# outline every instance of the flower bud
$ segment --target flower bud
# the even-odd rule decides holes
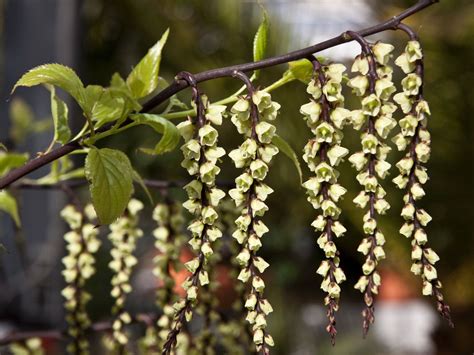
[[[412,236],[414,229],[414,224],[412,223],[404,223],[399,232],[407,238],[409,238]]]
[[[328,150],[327,155],[332,166],[337,166],[340,162],[344,156],[346,156],[349,152],[349,150],[339,145],[335,145],[330,149]]]
[[[256,257],[253,262],[255,266],[259,271],[262,274],[269,265],[264,259],[260,257]]]
[[[276,127],[275,126],[264,121],[262,121],[257,124],[255,128],[257,135],[258,139],[261,143],[266,144],[271,143],[276,131]]]
[[[418,209],[416,212],[416,216],[418,220],[422,226],[426,226],[432,219],[432,217],[423,209]]]
[[[327,258],[333,258],[336,254],[337,250],[335,245],[334,242],[330,241],[325,244],[323,249]]]
[[[379,99],[375,94],[371,94],[371,95],[365,97],[362,101],[362,112],[367,115],[373,116],[373,117],[377,116],[380,111],[381,105],[381,103]]]
[[[412,259],[415,260],[421,260],[422,254],[422,250],[420,246],[416,244],[415,244],[412,249],[411,256]]]
[[[337,267],[334,273],[334,277],[337,283],[340,283],[346,280],[346,277],[344,273],[341,268]]]
[[[255,307],[257,303],[257,299],[256,294],[252,293],[247,299],[245,303],[245,308],[251,310],[255,309]]]
[[[416,62],[418,60],[422,59],[423,56],[420,43],[418,41],[414,40],[410,40],[407,44],[405,49],[405,53],[406,53],[408,57],[408,61],[412,63]]]
[[[369,69],[369,65],[368,61],[366,57],[362,55],[358,55],[355,59],[351,68],[352,73],[353,72],[358,72],[365,76],[366,75],[368,74]]]
[[[309,83],[306,90],[308,94],[312,95],[312,96],[315,100],[319,99],[322,93],[319,82],[314,79],[312,79]]]
[[[331,120],[337,128],[342,129],[344,125],[350,121],[352,114],[349,110],[342,107],[336,107],[335,109],[331,111],[330,116]]]
[[[429,281],[437,279],[437,272],[435,268],[431,265],[425,265],[423,269],[423,274],[426,278]]]
[[[392,118],[389,116],[385,115],[378,118],[375,123],[375,128],[378,134],[383,138],[387,138],[392,129],[396,126],[396,121]]]
[[[359,246],[358,247],[357,251],[363,254],[363,255],[367,255],[369,252],[371,248],[372,244],[368,238],[364,238],[361,242]]]
[[[378,97],[382,100],[388,100],[392,94],[396,91],[396,89],[392,81],[388,79],[384,78],[385,79],[380,79],[376,81],[375,86],[375,90],[377,97]]]
[[[400,124],[402,134],[406,137],[410,137],[414,136],[418,122],[417,118],[410,114],[409,114],[399,121],[399,126]]]
[[[370,199],[368,193],[367,195],[365,191],[361,191],[356,197],[353,201],[359,208],[365,208],[365,207]]]
[[[393,96],[393,100],[399,105],[402,110],[402,112],[406,114],[410,112],[412,107],[412,99],[410,99],[404,92],[402,93],[398,93]]]
[[[240,266],[247,266],[250,259],[250,254],[249,250],[244,248],[237,256],[236,259]]]
[[[327,274],[330,268],[329,262],[327,260],[323,260],[320,265],[316,272],[320,275],[324,277],[326,277]]]
[[[431,282],[425,281],[423,281],[423,283],[422,294],[426,296],[431,296],[433,294],[433,290]]]
[[[434,265],[440,259],[436,252],[434,252],[431,248],[427,248],[423,250],[423,254],[430,264]]]
[[[375,263],[373,260],[369,259],[368,258],[364,264],[363,264],[362,268],[364,275],[369,275],[373,270],[374,272],[375,267]]]
[[[339,285],[335,282],[331,282],[329,285],[328,290],[327,289],[328,295],[332,298],[339,298],[341,290]]]
[[[414,73],[410,73],[403,79],[401,83],[402,85],[403,91],[407,96],[411,95],[412,96],[417,95],[422,84],[422,80],[421,77]]]
[[[264,314],[268,315],[269,313],[273,312],[273,309],[270,303],[266,299],[262,299],[259,301],[259,305],[261,309],[264,313]]]
[[[376,150],[379,143],[379,142],[376,136],[371,134],[365,134],[362,139],[361,143],[362,143],[363,152],[366,154],[376,154]]]
[[[415,232],[414,237],[416,241],[419,245],[423,245],[426,244],[427,240],[427,236],[426,232],[422,229],[417,229]]]
[[[409,74],[415,70],[415,65],[414,63],[410,61],[410,59],[409,55],[405,52],[400,55],[400,56],[396,58],[395,63],[398,67],[400,67],[405,74]]]
[[[327,81],[323,87],[323,92],[329,102],[334,102],[341,101],[345,100],[341,94],[341,90],[342,88],[340,82],[338,82],[332,79],[331,79]]]
[[[354,287],[356,289],[360,290],[360,292],[364,292],[368,284],[369,279],[365,276],[361,276],[358,281]]]
[[[391,57],[391,54],[394,49],[394,46],[390,44],[379,42],[377,42],[372,48],[376,61],[381,65],[386,65]]]
[[[363,96],[367,90],[369,86],[369,82],[367,77],[363,75],[359,75],[355,77],[351,79],[350,79],[347,85],[352,88],[355,95],[359,96]]]
[[[254,179],[259,180],[264,180],[266,176],[268,171],[268,167],[267,164],[262,161],[257,159],[251,162],[250,167],[251,175]]]
[[[321,112],[321,106],[320,104],[313,101],[310,102],[306,104],[305,104],[300,107],[300,113],[304,115],[309,119],[312,124],[318,122]]]
[[[264,287],[265,289],[265,284],[263,280],[258,276],[255,276],[252,281],[252,287],[259,293],[263,293]]]
[[[363,169],[368,160],[365,156],[364,152],[359,152],[352,154],[349,158],[349,160],[354,167],[359,171]]]

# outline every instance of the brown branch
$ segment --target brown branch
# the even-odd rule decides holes
[[[57,190],[72,189],[82,187],[87,184],[87,180],[83,179],[76,179],[57,183],[43,184],[39,184],[32,181],[28,181],[15,183],[10,186],[13,188],[29,190]],[[143,179],[144,185],[150,188],[162,189],[179,188],[183,187],[191,181],[183,180],[159,180]],[[216,185],[222,188],[231,188],[236,184],[232,181],[217,181]]]
[[[194,78],[197,83],[218,78],[229,77],[236,71],[247,72],[270,67],[296,60],[306,58],[310,55],[339,45],[354,40],[345,32],[340,35],[314,45],[282,55],[269,58],[259,61],[210,70],[195,74]],[[4,189],[14,182],[20,179],[26,175],[51,162],[80,148],[81,148],[80,140],[74,140],[50,152],[28,162],[23,166],[13,170],[7,175],[0,179],[0,189]],[[414,14],[439,1],[440,0],[419,0],[416,4],[388,20],[374,26],[357,31],[360,36],[368,36],[389,30],[397,30],[402,20]],[[175,94],[189,86],[188,81],[176,79],[173,83],[159,93],[144,104],[141,112],[149,112]],[[104,126],[98,132],[104,131],[110,128],[110,126]]]

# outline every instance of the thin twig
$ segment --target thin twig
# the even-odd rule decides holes
[[[87,184],[87,180],[83,179],[76,179],[72,180],[58,183],[42,184],[38,184],[34,182],[28,181],[15,183],[11,186],[12,188],[30,190],[56,190],[73,189],[85,186]],[[144,185],[150,188],[156,189],[160,189],[181,188],[190,182],[186,180],[159,180],[143,179]],[[235,182],[231,181],[216,181],[216,185],[222,188],[230,188],[235,186]]]

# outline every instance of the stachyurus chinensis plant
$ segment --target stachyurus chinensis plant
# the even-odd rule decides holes
[[[414,6],[385,22],[357,32],[349,31],[319,44],[280,56],[264,59],[269,21],[265,15],[254,39],[254,62],[193,74],[181,71],[170,85],[157,93],[161,58],[168,36],[167,30],[125,79],[115,72],[109,86],[85,85],[72,69],[60,64],[45,64],[32,69],[20,78],[13,89],[43,85],[50,91],[54,133],[50,146],[35,159],[9,151],[1,144],[0,209],[9,213],[19,228],[20,222],[16,200],[8,187],[62,188],[72,201],[60,213],[70,229],[64,236],[67,254],[63,259],[65,287],[62,292],[68,329],[59,335],[68,339],[67,353],[91,354],[90,334],[94,331],[106,332],[103,340],[110,352],[122,354],[133,351],[130,324],[142,323],[146,326],[139,343],[144,353],[182,354],[249,353],[269,354],[275,343],[270,332],[272,305],[265,290],[267,282],[264,272],[271,265],[260,255],[266,235],[272,235],[272,227],[264,223],[264,215],[272,213],[265,202],[273,190],[265,181],[273,165],[273,157],[281,151],[294,162],[315,215],[311,225],[316,233],[316,243],[324,254],[314,271],[321,276],[328,321],[326,329],[334,345],[337,330],[336,320],[347,272],[340,246],[347,231],[339,219],[344,213],[340,203],[348,191],[340,182],[339,166],[346,158],[358,173],[354,175],[361,187],[352,202],[363,211],[358,251],[363,257],[360,276],[354,287],[361,292],[365,306],[362,312],[364,335],[375,320],[376,297],[383,282],[379,267],[388,252],[384,246],[387,236],[380,224],[380,216],[388,212],[386,177],[390,172],[391,141],[406,155],[395,165],[400,174],[392,180],[404,193],[401,215],[405,221],[399,232],[411,241],[412,272],[422,278],[422,295],[434,296],[440,314],[452,325],[449,307],[444,300],[435,264],[440,258],[427,244],[427,226],[432,217],[420,206],[428,176],[425,165],[430,157],[431,141],[427,123],[431,112],[423,96],[424,55],[418,36],[402,20],[432,4],[435,0],[420,0]],[[188,174],[185,183],[143,179],[133,167],[127,155],[116,149],[99,147],[99,141],[109,136],[122,134],[131,127],[149,126],[160,138],[154,147],[139,147],[142,153],[157,156],[175,151],[182,155],[181,168]],[[311,174],[303,181],[298,155],[277,132],[280,104],[272,100],[270,92],[297,80],[305,82],[300,94],[307,101],[299,108],[310,134],[301,154]],[[154,238],[153,274],[160,280],[155,294],[156,310],[153,314],[131,314],[126,299],[133,290],[132,275],[139,261],[136,251],[139,238]],[[96,257],[104,245],[101,233],[103,225],[109,225],[110,261],[113,306],[109,323],[97,325],[90,320],[87,305],[92,297],[101,297],[85,290],[88,279],[98,272]],[[354,60],[348,75],[344,64],[314,56],[316,52],[353,40],[359,43],[362,51]],[[149,236],[138,218],[148,213],[145,203],[134,197],[134,184],[147,189],[159,189],[163,198],[153,208],[154,229]],[[243,82],[242,89],[222,99],[212,99],[203,94],[199,83],[224,78]],[[220,312],[217,291],[223,277],[231,278],[239,294],[231,317]],[[78,103],[84,118],[82,129],[73,135],[69,127],[68,106],[56,94],[57,87],[66,92]],[[367,41],[366,37],[387,30],[399,30],[408,34],[409,39],[400,55],[393,60],[398,49],[388,43]],[[0,339],[2,343],[12,343],[11,351],[38,351],[37,339],[29,333]],[[261,69],[288,62],[289,67],[277,81],[265,87],[257,85]],[[231,120],[240,144],[227,152],[219,145],[227,140],[220,127],[225,120]],[[219,174],[227,159],[239,171],[233,183],[219,181]],[[91,205],[82,208],[73,190],[85,183],[89,185]],[[360,133],[360,149],[349,152],[344,136],[352,134],[345,126],[351,126]],[[51,162],[51,172],[39,179],[20,182],[22,177]],[[187,201],[180,201],[163,191],[181,186],[187,194]],[[188,86],[193,92],[189,107],[175,95]],[[235,217],[228,222],[223,221],[220,215],[232,201]],[[393,63],[402,70],[401,91],[397,92]],[[74,166],[69,158],[73,154],[85,154],[84,166]],[[228,261],[227,275],[222,275],[217,266],[224,260]]]
[[[350,151],[340,145],[343,137],[341,129],[349,120],[350,112],[343,107],[344,103],[341,84],[343,73],[346,69],[343,64],[331,64],[322,66],[318,59],[312,59],[314,67],[313,76],[307,88],[307,92],[311,95],[310,102],[301,106],[300,112],[305,115],[304,119],[314,135],[305,146],[303,158],[314,175],[302,185],[307,189],[308,200],[314,208],[322,211],[311,224],[316,231],[321,233],[317,241],[320,248],[324,251],[325,259],[321,263],[316,272],[324,278],[321,287],[328,294],[324,301],[328,309],[327,314],[329,321],[327,330],[334,345],[336,330],[335,312],[339,309],[339,299],[341,291],[339,284],[347,279],[340,265],[340,256],[335,243],[335,239],[343,235],[347,229],[338,221],[341,210],[336,204],[346,192],[346,189],[336,182],[339,174],[335,168]]]

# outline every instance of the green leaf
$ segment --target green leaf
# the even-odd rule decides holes
[[[94,127],[98,128],[107,123],[115,121],[121,118],[128,113],[124,97],[117,91],[116,92],[106,89],[102,94],[100,98],[94,105],[92,109],[91,116],[92,120],[96,122]]]
[[[50,64],[41,65],[30,70],[21,77],[15,85],[12,91],[12,94],[18,86],[24,86],[29,87],[41,84],[50,84],[59,87],[68,93],[76,100],[84,111],[87,107],[87,99],[83,83],[72,69],[63,65],[54,63]]]
[[[85,89],[86,102],[86,107],[84,111],[85,112],[90,116],[88,117],[92,116],[92,113],[94,105],[99,101],[105,89],[102,86],[98,85],[88,85]]]
[[[299,161],[298,156],[293,149],[289,144],[289,143],[279,136],[275,135],[272,140],[272,143],[279,148],[279,150],[283,152],[294,164],[298,173],[301,185],[303,182],[303,176],[301,166]]]
[[[112,75],[110,83],[110,87],[122,89],[128,89],[128,87],[125,81],[121,76],[120,74],[116,72]]]
[[[118,73],[114,73],[111,79],[110,86],[111,91],[119,91],[122,95],[127,103],[129,108],[134,111],[139,112],[142,107],[138,101],[134,97],[130,89],[124,79]],[[165,80],[159,77],[158,80],[158,87],[160,87],[161,80]]]
[[[15,144],[21,144],[29,133],[31,132],[32,123],[34,122],[34,115],[30,106],[23,100],[19,98],[14,98],[10,104],[9,113],[10,118],[12,125],[10,131],[10,135]]]
[[[6,175],[9,171],[13,169],[21,166],[27,162],[30,156],[26,153],[8,153],[0,152],[0,176]]]
[[[155,90],[158,84],[159,79],[158,78],[162,50],[167,40],[169,32],[168,28],[159,41],[151,48],[149,50],[146,56],[142,58],[142,59],[129,75],[126,80],[127,84],[129,87],[134,98],[137,99],[147,96]]]
[[[0,141],[0,149],[5,151],[6,153],[8,151],[7,147],[2,143]]]
[[[95,122],[94,128],[98,128],[107,123],[125,119],[132,110],[138,111],[142,108],[137,101],[132,97],[129,88],[119,74],[115,73],[112,77],[110,88],[103,88],[102,86],[94,85],[88,85],[85,90],[87,97],[87,109],[89,113],[89,117]]]
[[[51,94],[51,109],[54,126],[54,141],[64,144],[68,142],[71,136],[71,132],[68,123],[68,108],[65,102],[63,101],[56,95],[54,86],[49,85],[48,89],[50,90]]]
[[[8,191],[0,191],[0,210],[5,212],[5,213],[9,214],[14,221],[17,227],[21,226],[20,218],[19,216],[17,203],[15,199],[11,195],[6,192]]]
[[[140,185],[141,188],[143,189],[149,200],[151,205],[155,204],[152,196],[149,190],[140,174],[135,170],[133,170],[132,175],[133,181]]]
[[[313,72],[313,66],[311,62],[309,60],[305,59],[300,59],[302,60],[293,61],[288,63],[289,67],[289,71],[292,73],[295,78],[301,81],[306,84],[308,84],[311,80]]]
[[[263,14],[263,18],[261,23],[255,35],[253,43],[253,58],[254,62],[262,60],[265,56],[267,47],[268,37],[268,31],[269,25],[267,13],[262,6]],[[256,69],[255,74],[257,79],[260,71]]]
[[[188,110],[189,108],[187,104],[183,102],[178,98],[174,94],[169,100],[169,102],[167,106],[163,112],[160,114],[166,114],[168,113],[176,107],[182,110]]]
[[[288,63],[289,67],[288,71],[297,79],[301,81],[307,85],[311,80],[313,75],[313,66],[311,62],[307,59],[300,59],[302,60],[293,61]],[[323,64],[327,61],[327,58],[321,56],[317,56],[318,61]]]
[[[152,155],[162,154],[174,150],[179,143],[180,139],[180,134],[178,129],[173,123],[166,119],[158,115],[152,114],[135,114],[130,116],[132,120],[133,120],[141,124],[145,124],[150,126],[157,132],[162,134],[162,138],[156,145],[154,149],[146,148],[141,148],[142,151],[148,154],[154,154]]]
[[[85,166],[85,175],[90,184],[90,191],[93,204],[99,220],[103,224],[109,224],[121,216],[127,206],[133,191],[133,181],[132,183],[133,170],[130,162],[128,158],[123,152],[107,148],[99,149],[92,147],[86,157]]]

